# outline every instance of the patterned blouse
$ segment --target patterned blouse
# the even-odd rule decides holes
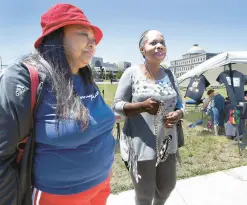
[[[175,108],[184,110],[180,95],[177,95],[176,89],[179,94],[179,88],[175,77],[174,77],[176,88],[174,89],[167,74],[161,79],[156,81],[155,83],[144,75],[139,66],[137,65],[129,68],[124,72],[119,82],[114,101],[113,110],[118,114],[125,116],[125,120],[123,130],[120,139],[120,149],[123,160],[128,161],[132,160],[137,161],[152,160],[156,158],[156,144],[154,132],[154,116],[145,112],[133,117],[126,117],[125,112],[124,114],[123,108],[125,104],[131,102],[133,103],[138,102],[142,102],[150,98],[160,101],[164,101],[165,106],[161,118],[169,112],[174,111]],[[175,127],[168,129],[164,127],[162,118],[159,122],[157,134],[159,145],[161,148],[165,135],[165,128],[166,130],[166,134],[172,135],[172,141],[170,146],[169,153],[173,154],[177,152],[177,133]]]

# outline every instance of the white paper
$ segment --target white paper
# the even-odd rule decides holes
[[[231,85],[231,81],[230,77],[226,77],[226,79],[228,83],[228,85]]]
[[[199,81],[195,81],[192,83],[192,87],[197,88],[199,83]]]
[[[233,83],[234,87],[240,87],[240,78],[233,78]]]

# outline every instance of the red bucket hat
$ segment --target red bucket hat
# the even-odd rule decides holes
[[[41,18],[42,36],[35,42],[34,47],[38,48],[42,42],[44,37],[56,30],[62,27],[69,25],[82,25],[89,26],[93,29],[95,38],[96,39],[96,43],[97,45],[102,38],[103,34],[100,28],[91,24],[83,12],[78,8],[70,4],[57,4],[51,8],[45,13],[41,16]]]

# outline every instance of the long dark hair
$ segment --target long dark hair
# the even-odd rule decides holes
[[[41,45],[37,48],[37,52],[29,56],[25,61],[29,63],[34,65],[38,70],[41,75],[45,76],[46,82],[50,83],[52,87],[52,91],[56,97],[56,115],[58,120],[69,119],[73,116],[73,120],[81,121],[81,126],[84,131],[88,126],[89,120],[89,116],[88,109],[82,104],[81,99],[77,95],[74,90],[72,79],[72,74],[71,69],[66,57],[65,52],[64,45],[63,47],[64,29],[62,28],[57,30],[45,37]],[[86,87],[93,83],[92,71],[88,64],[86,67],[79,69],[79,74],[83,79],[86,83]]]

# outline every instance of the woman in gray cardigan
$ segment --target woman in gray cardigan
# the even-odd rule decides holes
[[[152,205],[163,205],[176,185],[176,163],[177,141],[176,123],[183,117],[183,106],[177,82],[171,71],[161,67],[160,64],[164,59],[167,51],[163,35],[159,31],[153,30],[148,30],[142,34],[139,43],[140,50],[145,60],[145,64],[129,67],[123,74],[119,82],[114,101],[113,109],[116,113],[126,117],[120,141],[120,148],[122,157],[130,171],[131,178],[134,185],[136,196],[136,205]]]

